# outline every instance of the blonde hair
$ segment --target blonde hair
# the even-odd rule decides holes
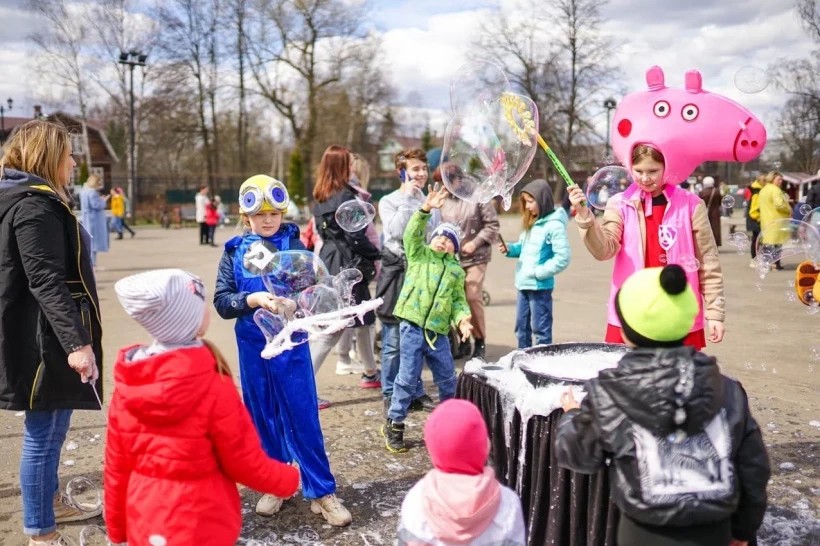
[[[99,190],[103,188],[103,182],[101,177],[95,174],[91,174],[85,182],[84,186],[92,189]]]
[[[351,154],[351,173],[358,181],[363,189],[367,189],[370,177],[370,168],[368,162],[363,158],[357,154]]]
[[[665,159],[661,152],[651,146],[644,144],[638,144],[633,148],[631,156],[632,163],[633,165],[645,159],[651,159],[654,161],[665,165]]]
[[[33,120],[17,127],[3,147],[3,156],[0,160],[0,173],[9,168],[28,173],[42,178],[55,193],[65,202],[70,202],[71,198],[66,188],[70,180],[61,180],[61,166],[65,153],[70,150],[70,139],[68,131],[62,124],[40,120]]]
[[[773,183],[776,177],[781,177],[782,179],[783,175],[778,171],[771,171],[766,175],[765,179],[766,183]]]
[[[220,374],[228,377],[232,377],[231,369],[224,356],[214,343],[208,340],[203,338],[202,341],[207,348],[211,351],[216,361],[216,371]]]
[[[519,200],[521,213],[522,217],[522,226],[525,231],[529,231],[538,219],[538,215],[536,215],[529,211],[526,206],[525,195],[529,196],[532,200],[534,197],[528,193],[522,191],[519,196]]]

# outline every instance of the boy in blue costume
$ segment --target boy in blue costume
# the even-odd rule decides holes
[[[264,175],[255,175],[240,185],[239,204],[244,233],[226,242],[217,275],[214,305],[223,319],[236,319],[235,331],[237,339],[243,399],[251,415],[265,452],[270,456],[283,462],[296,461],[299,465],[304,497],[312,500],[311,511],[322,516],[333,526],[346,526],[352,521],[351,515],[335,496],[336,485],[325,451],[318,411],[315,382],[308,344],[304,343],[272,359],[264,359],[259,355],[266,343],[264,335],[252,318],[257,308],[263,308],[277,314],[288,315],[296,309],[293,301],[270,294],[266,289],[260,271],[249,258],[287,250],[306,250],[299,239],[299,229],[295,224],[282,222],[283,215],[289,206],[289,197],[285,186],[274,178]],[[280,510],[285,499],[266,494],[256,504],[256,513],[270,517]]]

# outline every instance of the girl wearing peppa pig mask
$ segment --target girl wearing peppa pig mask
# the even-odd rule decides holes
[[[627,277],[638,270],[650,267],[661,267],[669,263],[678,263],[685,270],[689,284],[695,292],[700,304],[698,316],[684,343],[699,350],[706,346],[706,327],[710,342],[718,344],[724,337],[724,313],[723,280],[717,247],[710,226],[705,205],[701,199],[672,183],[665,183],[665,158],[657,149],[645,144],[637,144],[632,148],[630,165],[634,183],[623,194],[623,198],[616,204],[607,208],[602,218],[598,221],[587,207],[585,194],[577,185],[569,187],[569,198],[576,212],[575,219],[586,247],[595,258],[602,261],[615,258],[610,295],[605,343],[623,343],[621,324],[613,302],[614,296]]]

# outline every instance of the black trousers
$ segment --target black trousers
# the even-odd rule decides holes
[[[200,241],[200,245],[209,243],[209,238],[208,225],[204,222],[199,223],[200,230],[199,231],[200,233],[199,237]]]

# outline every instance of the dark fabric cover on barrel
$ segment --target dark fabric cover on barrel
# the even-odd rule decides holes
[[[578,474],[558,467],[553,451],[553,437],[563,411],[559,408],[548,416],[532,416],[523,431],[520,413],[515,410],[510,428],[509,450],[506,445],[503,409],[498,391],[488,384],[484,376],[462,373],[458,381],[456,397],[471,401],[478,406],[487,425],[491,441],[490,464],[494,469],[499,480],[514,489],[519,471],[519,454],[521,450],[521,435],[525,434],[521,501],[527,526],[529,546],[553,545],[562,546],[615,546],[617,527],[617,509],[609,498],[609,467],[594,475]]]

